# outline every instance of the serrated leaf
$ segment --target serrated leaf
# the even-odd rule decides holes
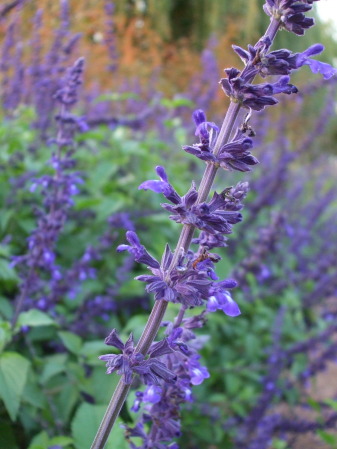
[[[65,331],[61,331],[57,333],[64,345],[69,351],[77,355],[80,351],[82,346],[82,339],[78,336],[77,335],[70,332]]]
[[[77,449],[81,449],[89,447],[90,443],[93,441],[100,423],[104,415],[106,408],[105,406],[101,406],[84,403],[79,408],[76,413],[71,426],[75,447]],[[121,422],[118,418],[111,432],[104,449],[126,449],[129,447],[124,438],[124,431],[120,426]]]
[[[5,352],[0,357],[0,395],[4,402],[7,410],[12,420],[15,421],[19,408],[22,396],[27,379],[30,362],[21,355],[14,352]]]
[[[45,313],[37,309],[32,309],[28,311],[20,314],[16,325],[16,329],[20,329],[22,325],[23,326],[37,327],[40,326],[56,326],[57,324],[56,322]]]

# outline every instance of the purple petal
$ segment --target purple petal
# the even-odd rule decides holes
[[[323,52],[324,48],[325,47],[321,44],[315,44],[311,46],[301,54],[304,55],[307,57],[313,56],[319,54]]]
[[[144,393],[143,398],[144,401],[149,402],[153,404],[160,402],[162,393],[162,388],[158,386],[152,385],[147,387]]]
[[[168,183],[168,178],[165,170],[164,167],[160,166],[157,166],[156,168],[156,172],[161,179],[163,181],[167,183]]]
[[[124,345],[117,333],[116,329],[113,329],[109,335],[105,340],[105,344],[108,345],[113,346],[123,351],[124,347]]]
[[[203,110],[199,109],[195,111],[194,111],[192,116],[193,116],[194,121],[196,125],[197,126],[206,121],[206,116]]]
[[[219,304],[217,298],[214,296],[210,296],[212,297],[209,297],[207,302],[207,306],[206,308],[208,312],[214,312],[218,310],[219,308]]]
[[[157,193],[159,193],[163,194],[167,191],[168,185],[168,183],[163,181],[155,180],[149,180],[144,182],[137,188],[140,190],[151,190]]]
[[[313,73],[318,73],[322,75],[324,79],[328,79],[335,75],[337,72],[337,70],[333,67],[327,63],[322,62],[316,60],[308,59],[305,64],[308,65]]]
[[[223,288],[227,289],[230,288],[234,288],[239,284],[233,279],[228,279],[221,281],[217,284]]]
[[[241,314],[239,307],[235,301],[231,298],[229,294],[227,295],[226,296],[227,301],[224,305],[223,303],[222,307],[221,307],[224,313],[229,316],[233,317],[237,316]]]
[[[191,381],[192,385],[200,385],[204,380],[205,379],[210,377],[210,376],[206,368],[201,366],[200,366],[199,362],[197,365],[190,368]]]
[[[159,342],[153,344],[149,350],[150,358],[153,358],[161,356],[165,354],[168,354],[173,352],[166,338],[165,339]]]

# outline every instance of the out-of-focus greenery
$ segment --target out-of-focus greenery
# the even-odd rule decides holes
[[[11,256],[26,252],[26,239],[36,224],[31,208],[41,201],[40,195],[29,191],[31,179],[49,171],[48,164],[52,148],[38,142],[38,134],[30,125],[34,118],[30,108],[19,108],[13,121],[3,120],[0,126],[1,166],[1,250],[0,337],[2,352],[0,359],[0,394],[2,398],[0,447],[39,449],[47,449],[57,445],[66,448],[83,449],[92,438],[117,381],[117,375],[106,376],[103,364],[96,358],[107,351],[101,336],[90,334],[81,337],[69,331],[76,310],[88,295],[102,294],[113,281],[116,268],[121,264],[122,256],[117,256],[113,246],[96,264],[98,279],[85,281],[76,298],[62,298],[56,309],[65,317],[62,322],[36,309],[22,313],[14,331],[10,329],[13,301],[17,292],[19,279],[16,270],[10,267]],[[57,251],[60,265],[67,267],[82,254],[87,244],[94,245],[107,228],[106,219],[115,212],[128,211],[135,216],[135,224],[142,241],[155,256],[159,258],[167,240],[174,247],[180,226],[168,220],[165,213],[157,213],[160,200],[156,194],[137,190],[137,186],[146,179],[155,178],[154,165],[163,164],[178,191],[183,194],[189,187],[191,178],[198,180],[200,173],[180,148],[181,143],[193,142],[194,137],[185,132],[180,120],[166,123],[177,145],[167,144],[154,132],[133,131],[123,127],[113,129],[103,126],[78,135],[76,152],[77,168],[83,175],[85,183],[75,202],[71,217],[58,242]],[[244,417],[255,403],[262,388],[262,379],[266,372],[267,348],[272,345],[272,328],[281,306],[286,307],[282,331],[282,344],[286,346],[304,339],[325,325],[323,320],[301,306],[301,294],[314,286],[309,282],[298,291],[290,289],[277,296],[270,295],[252,274],[249,279],[250,290],[255,302],[247,302],[244,292],[236,289],[235,296],[243,312],[239,318],[228,318],[220,312],[209,315],[207,327],[199,333],[210,335],[203,351],[204,362],[211,372],[211,378],[195,390],[196,406],[186,407],[182,415],[183,429],[182,446],[191,449],[195,447],[232,448],[231,437],[235,430],[225,431],[223,426],[230,416]],[[131,330],[138,339],[148,315],[137,305],[127,312],[122,308],[104,323],[101,318],[91,318],[104,324],[107,334],[112,327],[118,328],[124,338]],[[247,230],[243,241],[236,242],[237,252],[230,248],[221,251],[223,259],[219,267],[221,277],[228,277],[236,264],[245,256],[243,248],[249,248],[259,228],[268,224],[267,214],[262,214],[252,228]],[[143,294],[143,286],[131,279],[143,269],[137,266],[117,298],[122,304],[124,299]],[[127,448],[122,429],[117,426],[107,447]],[[294,375],[305,368],[307,358],[301,354],[292,368]],[[280,399],[294,403],[300,393],[291,388]],[[127,421],[133,419],[128,410],[133,400],[132,393],[120,419]],[[285,247],[277,259],[293,260]],[[280,279],[284,276],[283,270],[274,265],[274,271]],[[167,316],[173,318],[178,309],[172,305]],[[152,211],[151,215],[137,218],[137,212]],[[27,179],[18,186],[16,181],[28,173]],[[121,233],[114,244],[125,240]],[[29,333],[21,332],[24,326],[30,327]],[[253,192],[246,201],[253,200]]]
[[[138,339],[146,321],[152,299],[147,298],[147,310],[137,301],[127,306],[128,300],[144,296],[143,285],[132,279],[145,270],[137,264],[116,297],[118,308],[106,318],[92,316],[92,321],[99,324],[100,333],[77,334],[74,330],[78,310],[88,298],[103,295],[116,281],[116,271],[126,256],[116,253],[116,246],[124,241],[124,230],[109,227],[106,219],[116,212],[128,212],[133,220],[142,242],[155,257],[160,258],[167,241],[174,248],[181,226],[169,220],[158,204],[164,200],[154,193],[136,190],[142,181],[156,178],[154,166],[164,165],[172,183],[180,194],[187,192],[193,178],[198,183],[204,166],[181,150],[181,145],[193,143],[195,139],[189,117],[191,109],[198,106],[185,97],[167,98],[161,98],[162,115],[166,117],[161,132],[158,127],[134,130],[120,126],[113,129],[103,125],[77,135],[76,168],[83,175],[84,183],[57,245],[57,262],[66,269],[82,254],[88,245],[96,246],[104,232],[113,234],[113,243],[94,264],[98,278],[85,280],[76,295],[61,298],[56,307],[57,317],[34,308],[22,313],[14,330],[10,324],[20,281],[17,268],[11,266],[12,256],[26,253],[28,237],[37,224],[33,209],[40,206],[42,200],[38,191],[30,192],[31,180],[51,171],[47,163],[53,149],[40,140],[39,132],[32,126],[36,118],[31,107],[19,107],[10,119],[3,117],[0,123],[0,389],[0,449],[49,449],[57,447],[68,449],[85,449],[92,440],[118,379],[116,375],[106,375],[104,364],[96,357],[109,351],[102,339],[115,326],[124,339],[131,331]],[[302,301],[304,295],[314,290],[315,280],[308,278],[301,286],[289,285],[279,294],[269,293],[268,286],[249,273],[245,290],[239,286],[233,293],[243,313],[237,318],[228,318],[220,312],[208,315],[208,325],[198,333],[209,336],[203,350],[203,362],[209,369],[212,377],[195,389],[196,403],[182,411],[183,434],[180,446],[185,448],[232,449],[235,428],[224,427],[230,418],[242,419],[254,406],[262,389],[276,320],[282,306],[285,310],[281,333],[281,346],[285,348],[318,332],[328,326],[317,309],[304,307]],[[260,14],[261,1],[243,0],[234,2],[199,0],[197,9],[192,2],[148,0],[144,18],[163,30],[163,40],[178,42],[181,37],[190,37],[196,48],[203,46],[212,31],[222,31],[225,22],[228,40],[239,32],[241,42],[252,42],[259,37],[267,19]],[[288,207],[284,201],[267,207],[241,233],[239,223],[229,239],[229,247],[220,251],[223,259],[217,266],[221,278],[229,277],[236,266],[248,255],[262,227],[269,225],[270,213]],[[276,280],[284,280],[290,272],[300,270],[294,255],[288,250],[291,237],[282,235],[276,253],[266,261]],[[309,31],[302,40],[293,40],[290,33],[282,33],[278,45],[302,51],[322,35],[327,46],[326,60],[333,57],[334,46],[322,25]],[[326,154],[333,153],[333,128],[328,138],[316,143],[305,159],[293,164],[287,186],[291,203],[291,185],[299,181],[300,164],[314,159],[323,147]],[[312,124],[300,119],[293,122],[286,135],[292,143],[307,134]],[[309,170],[298,205],[309,204],[315,193],[315,178]],[[301,112],[313,119],[324,104],[324,94],[319,92],[315,98],[306,102]],[[294,404],[300,396],[299,389],[279,386],[282,391],[278,402]],[[293,380],[308,365],[307,355],[299,354],[287,375]],[[127,448],[122,429],[117,425],[106,448]],[[221,173],[215,187],[220,190],[242,179],[242,174]],[[120,422],[130,423],[134,418],[130,411],[134,396],[132,392],[122,413]],[[124,93],[101,97],[112,103],[133,98],[134,92]],[[316,257],[318,243],[314,237],[307,249],[308,257]],[[333,447],[335,440],[328,432],[320,431],[321,438]],[[268,140],[274,139],[274,119],[269,124]],[[166,317],[173,318],[178,308],[171,304]],[[271,167],[263,164],[257,176],[263,177]],[[285,449],[284,441],[275,439],[274,449]],[[119,2],[116,9],[119,14],[129,2]],[[248,194],[247,204],[255,200],[259,192]],[[334,181],[331,176],[324,179],[329,187]],[[336,206],[335,200],[328,211],[332,216]],[[245,221],[251,218],[249,211],[243,211]],[[313,409],[322,406],[314,401],[309,402]],[[189,71],[196,71],[194,64],[186,64]],[[168,57],[167,70],[173,71]],[[97,70],[94,63],[88,69]],[[315,232],[319,235],[319,222]]]

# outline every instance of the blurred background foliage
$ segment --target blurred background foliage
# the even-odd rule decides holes
[[[134,225],[144,244],[155,257],[160,257],[166,241],[174,246],[181,226],[168,220],[159,207],[161,199],[153,193],[137,191],[139,183],[155,177],[154,166],[164,165],[177,191],[182,194],[189,188],[192,178],[199,181],[204,167],[182,151],[181,146],[195,141],[191,112],[202,106],[212,121],[220,122],[228,103],[217,84],[225,67],[242,65],[229,46],[256,42],[269,21],[261,12],[262,0],[183,0],[116,1],[113,15],[106,14],[103,1],[87,0],[69,2],[69,14],[60,18],[60,3],[48,0],[32,0],[7,14],[0,24],[2,47],[1,78],[2,119],[0,125],[0,316],[0,397],[0,448],[15,449],[84,448],[93,435],[116,382],[116,376],[107,376],[97,356],[108,351],[102,340],[114,326],[126,337],[132,330],[138,339],[153,301],[133,278],[144,270],[114,249],[125,240],[125,231]],[[256,155],[262,164],[252,175],[220,173],[215,188],[219,191],[244,179],[252,183],[241,223],[229,239],[228,247],[221,251],[220,275],[241,280],[234,294],[244,314],[234,320],[219,313],[209,315],[207,326],[201,333],[205,341],[203,357],[212,377],[195,390],[196,404],[182,412],[183,432],[181,444],[185,449],[251,448],[261,425],[277,412],[294,421],[309,408],[310,447],[337,447],[335,436],[323,425],[318,429],[315,423],[326,423],[327,399],[330,416],[336,408],[335,386],[323,397],[314,393],[315,376],[332,364],[336,356],[335,301],[337,288],[336,219],[336,80],[323,83],[305,69],[293,77],[301,92],[294,98],[282,100],[278,108],[257,114],[251,123],[257,134]],[[48,163],[51,154],[50,139],[57,132],[54,117],[58,110],[51,99],[65,70],[80,54],[86,57],[85,79],[76,112],[87,117],[88,128],[77,130],[75,160],[84,182],[55,247],[57,261],[64,273],[71,273],[69,285],[53,304],[39,304],[40,298],[51,296],[48,273],[40,272],[43,288],[31,297],[14,330],[10,324],[23,273],[11,264],[13,256],[27,253],[27,238],[36,227],[36,208],[43,208],[40,191],[31,192],[33,179],[53,172]],[[286,32],[280,33],[274,46],[302,51],[319,40],[327,47],[322,60],[334,62],[337,51],[329,26],[319,22],[299,40]],[[301,449],[301,435],[276,429],[269,449]],[[90,246],[98,250],[99,257],[88,263],[82,258]],[[135,418],[129,412],[133,399],[132,394],[121,416],[126,423]],[[66,43],[78,32],[83,34],[77,45],[66,53]],[[121,449],[127,446],[118,427],[112,441]],[[273,354],[287,355],[287,362],[276,365],[271,360]],[[41,28],[32,21],[39,8],[44,12]],[[11,23],[15,24],[13,42],[5,53]],[[65,43],[56,40],[61,22]],[[40,36],[41,56],[36,43],[37,30]],[[171,307],[167,318],[173,318],[177,308]],[[108,49],[106,38],[114,38]],[[255,415],[260,422],[250,424]],[[305,348],[296,352],[299,342]]]

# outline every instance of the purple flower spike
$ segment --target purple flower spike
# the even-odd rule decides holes
[[[151,256],[147,251],[143,245],[141,245],[138,237],[136,233],[132,231],[128,231],[126,234],[127,239],[131,245],[119,245],[116,250],[119,252],[127,251],[134,256],[135,261],[142,263],[152,268],[159,268],[159,262]]]

